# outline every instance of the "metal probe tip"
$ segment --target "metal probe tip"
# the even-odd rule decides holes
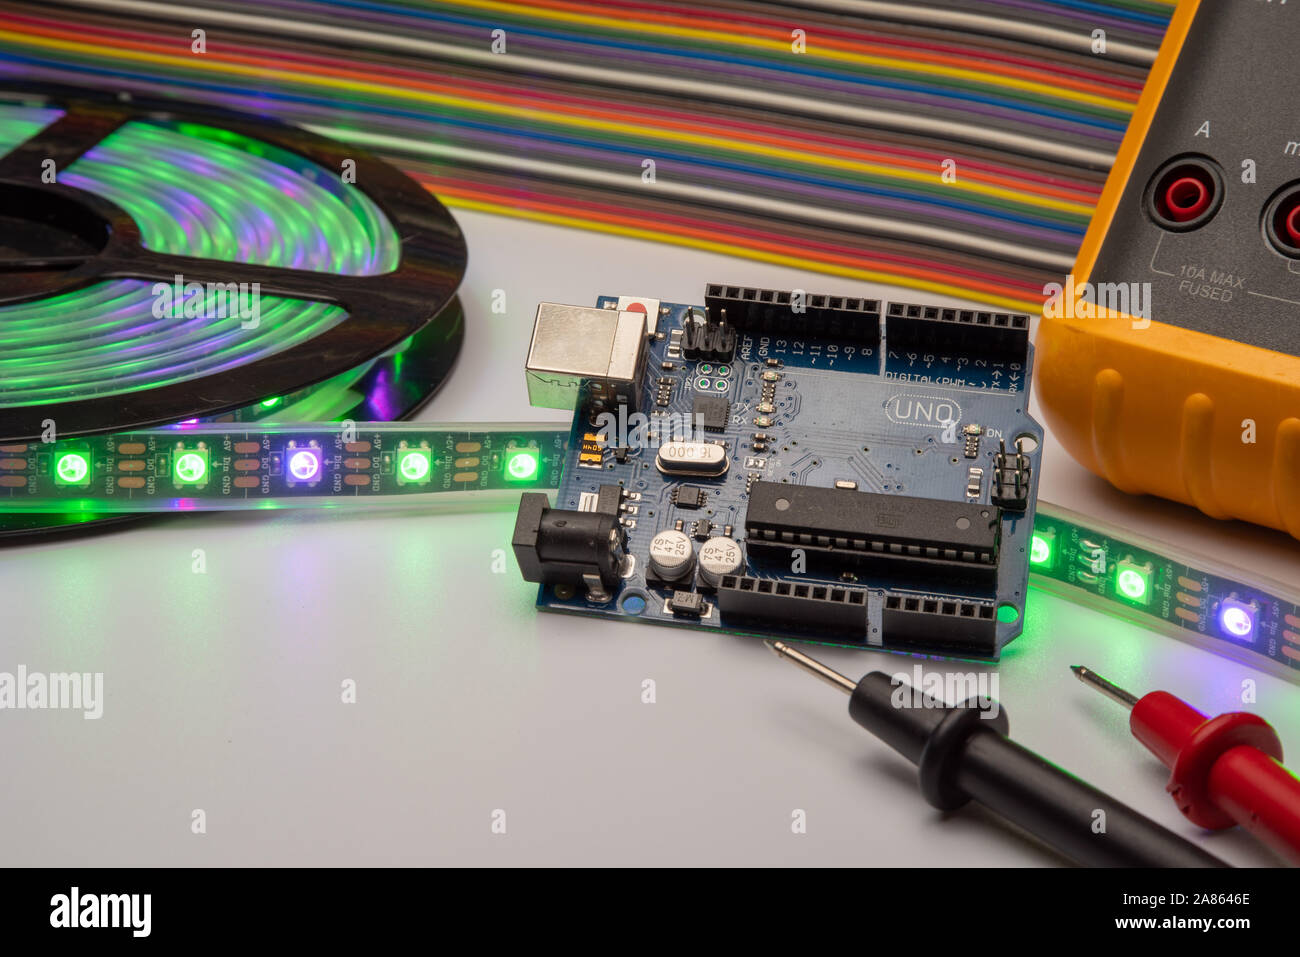
[[[1072,665],[1070,670],[1083,682],[1091,686],[1113,700],[1127,708],[1132,709],[1138,702],[1138,698],[1084,666]]]
[[[834,687],[848,694],[852,694],[856,687],[857,683],[816,660],[794,649],[782,642],[764,639],[764,642],[777,656],[788,660]]]

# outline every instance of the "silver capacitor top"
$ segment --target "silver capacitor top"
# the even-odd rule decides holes
[[[699,570],[700,578],[709,585],[716,587],[723,576],[737,573],[743,565],[743,552],[740,545],[729,537],[715,536],[707,540],[701,547],[699,554]]]
[[[691,540],[684,532],[674,529],[665,529],[655,534],[650,543],[648,555],[650,570],[663,580],[674,581],[684,577],[691,571],[694,560],[694,548]]]

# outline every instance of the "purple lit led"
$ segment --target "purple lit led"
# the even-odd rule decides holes
[[[288,472],[294,481],[301,482],[313,482],[320,476],[322,466],[320,453],[316,449],[305,448],[292,451],[288,461]]]
[[[1256,627],[1256,614],[1254,606],[1230,598],[1222,600],[1218,613],[1218,621],[1223,632],[1230,637],[1241,639],[1251,639]]]

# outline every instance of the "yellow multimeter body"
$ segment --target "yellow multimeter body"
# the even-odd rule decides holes
[[[1195,506],[1213,517],[1240,519],[1300,535],[1300,120],[1293,121],[1287,108],[1300,89],[1300,66],[1292,51],[1300,46],[1300,5],[1181,0],[1173,16],[1064,291],[1048,301],[1037,336],[1037,391],[1053,435],[1078,461],[1125,492],[1153,494]]]

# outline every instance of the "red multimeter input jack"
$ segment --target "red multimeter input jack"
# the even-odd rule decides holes
[[[1221,174],[1215,164],[1207,158],[1191,156],[1174,159],[1157,171],[1148,190],[1147,211],[1159,226],[1174,231],[1188,231],[1207,224],[1219,207],[1223,193]],[[1300,217],[1296,225],[1300,229]]]
[[[1265,208],[1264,217],[1264,231],[1267,239],[1275,250],[1285,256],[1295,259],[1300,258],[1300,183],[1293,183],[1282,188],[1269,202]]]

